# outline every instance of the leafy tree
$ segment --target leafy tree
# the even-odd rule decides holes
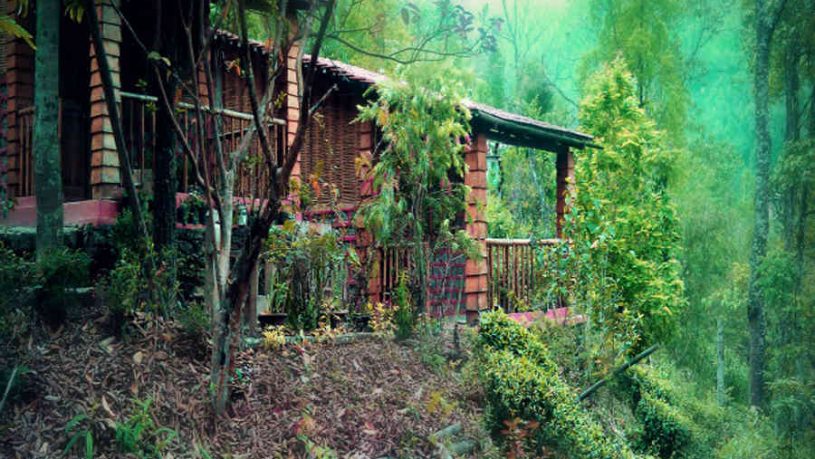
[[[577,189],[572,212],[567,215],[566,235],[572,240],[569,273],[573,280],[574,304],[584,308],[590,323],[586,330],[599,336],[590,354],[607,357],[640,350],[646,345],[669,338],[676,327],[675,317],[684,307],[683,288],[677,256],[679,237],[675,211],[666,193],[666,181],[672,165],[672,151],[667,148],[665,137],[641,107],[636,81],[620,57],[600,70],[590,81],[588,92],[581,105],[580,119],[583,128],[594,135],[602,149],[587,149],[577,159],[576,179]]]
[[[360,208],[366,226],[383,245],[400,245],[406,240],[410,244],[414,268],[411,272],[410,285],[418,310],[423,311],[427,303],[428,262],[439,241],[452,241],[455,250],[467,249],[469,239],[463,230],[454,231],[456,215],[465,212],[468,190],[462,180],[466,167],[463,154],[469,129],[469,112],[461,104],[462,83],[444,77],[443,72],[428,72],[420,66],[400,75],[400,80],[384,82],[376,88],[377,99],[361,109],[359,119],[363,121],[375,121],[382,133],[383,146],[372,166],[370,157],[360,170],[367,170],[379,195]]]
[[[672,0],[592,0],[589,5],[595,22],[599,27],[596,49],[585,56],[583,74],[588,75],[598,66],[613,59],[619,55],[624,58],[630,71],[636,79],[636,97],[638,104],[670,134],[676,136],[681,135],[684,127],[688,101],[684,78],[685,74],[684,61],[678,36],[675,32],[685,5],[684,1]]]
[[[750,269],[748,315],[750,338],[750,399],[752,406],[763,407],[766,401],[765,388],[766,319],[764,309],[764,301],[760,286],[759,271],[767,252],[767,244],[770,224],[769,205],[769,187],[771,152],[771,142],[769,126],[769,78],[770,52],[773,36],[786,0],[756,0],[754,12],[754,34],[755,53],[754,76],[755,118],[756,141],[755,150],[756,182],[755,187],[755,214],[753,238],[750,255]]]

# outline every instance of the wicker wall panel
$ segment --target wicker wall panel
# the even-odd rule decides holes
[[[311,181],[316,176],[321,186],[321,192],[317,202],[318,207],[330,205],[332,198],[331,189],[336,189],[338,193],[337,203],[341,208],[358,205],[360,194],[360,187],[355,170],[355,161],[358,151],[359,125],[353,122],[357,114],[354,100],[350,97],[342,95],[335,95],[325,102],[313,119],[306,133],[306,140],[301,158],[303,177]]]

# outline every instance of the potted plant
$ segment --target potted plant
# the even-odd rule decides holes
[[[281,326],[286,323],[288,315],[285,311],[285,302],[288,291],[288,285],[285,283],[276,283],[267,290],[267,295],[258,297],[258,303],[264,302],[265,306],[262,310],[258,317],[259,322],[262,328],[269,326]]]
[[[348,322],[348,309],[339,309],[339,305],[330,288],[326,287],[324,291],[323,310],[323,314],[329,318],[331,328],[335,329]]]

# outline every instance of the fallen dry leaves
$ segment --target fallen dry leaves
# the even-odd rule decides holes
[[[133,408],[133,399],[152,399],[152,413],[158,424],[176,430],[180,436],[166,450],[175,458],[200,457],[194,445],[203,445],[215,458],[224,455],[247,458],[306,457],[305,444],[331,447],[341,457],[434,457],[434,448],[428,439],[431,434],[457,421],[465,425],[463,437],[476,438],[483,434],[478,427],[480,412],[469,391],[448,375],[438,376],[425,367],[413,349],[388,340],[373,338],[342,344],[328,343],[286,347],[276,351],[244,351],[236,361],[237,378],[230,415],[213,422],[207,392],[209,371],[207,353],[182,336],[171,324],[144,321],[131,328],[129,336],[113,339],[94,324],[72,325],[23,351],[20,363],[29,369],[24,396],[0,415],[0,457],[43,458],[59,457],[68,439],[64,427],[75,414],[86,414],[92,426],[97,458],[123,457],[114,450],[114,424],[125,420]],[[447,412],[427,409],[430,398],[441,396],[455,407]],[[10,355],[0,356],[0,366],[9,363]]]

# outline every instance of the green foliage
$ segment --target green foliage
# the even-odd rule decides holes
[[[674,31],[686,10],[684,2],[677,0],[616,0],[611,2],[592,0],[588,6],[599,29],[597,47],[584,58],[584,75],[588,75],[606,62],[621,57],[630,64],[629,68],[636,80],[632,88],[634,100],[638,107],[644,107],[650,116],[658,121],[661,127],[677,137],[684,134],[688,101],[685,79],[686,70],[679,39]]]
[[[635,417],[639,424],[633,434],[633,446],[639,450],[652,453],[663,458],[678,457],[691,441],[692,423],[676,405],[675,397],[667,386],[666,382],[659,379],[645,366],[639,365],[630,369],[622,375],[617,383],[617,387],[625,392]]]
[[[206,344],[205,339],[209,334],[211,326],[211,319],[209,314],[205,305],[193,302],[180,308],[177,312],[179,321],[185,335],[202,341],[202,344]]]
[[[500,160],[490,163],[489,172],[489,182],[490,194],[487,201],[488,230],[490,237],[513,238],[555,238],[555,208],[556,200],[555,155],[543,151],[520,147],[499,147],[495,153],[500,155]]]
[[[153,458],[157,459],[163,457],[163,452],[173,441],[177,437],[177,433],[171,429],[157,425],[150,411],[151,400],[133,400],[134,407],[133,411],[125,422],[117,422],[115,428],[115,440],[120,452],[127,454],[132,454],[141,459]]]
[[[341,294],[345,279],[347,250],[338,237],[336,231],[329,229],[322,232],[315,226],[306,224],[302,225],[290,220],[280,227],[273,227],[266,244],[266,257],[273,267],[272,282],[274,302],[283,305],[290,325],[296,330],[311,330],[317,327],[326,300]]]
[[[0,338],[15,336],[15,328],[20,327],[18,311],[34,298],[34,293],[32,279],[37,278],[36,266],[31,262],[18,255],[0,243],[0,289],[3,293],[0,297]]]
[[[505,428],[504,421],[515,419],[538,422],[543,427],[529,439],[539,452],[545,447],[554,447],[569,457],[590,458],[617,458],[634,457],[626,445],[607,436],[602,429],[582,407],[576,403],[577,394],[564,382],[545,345],[526,329],[510,320],[502,312],[492,312],[482,316],[482,327],[479,335],[478,350],[481,361],[480,377],[485,390],[487,405],[487,421],[494,435]]]
[[[68,307],[76,300],[76,296],[70,289],[88,286],[90,259],[84,252],[76,251],[65,248],[59,248],[41,254],[36,263],[36,274],[37,308],[45,321],[52,324],[58,324],[65,320]]]
[[[94,456],[94,438],[89,418],[84,414],[78,414],[71,419],[65,426],[65,432],[70,437],[62,453],[67,455],[75,446],[80,445],[85,446],[81,449],[84,459],[92,459]]]
[[[411,291],[420,311],[424,309],[427,277],[427,259],[433,259],[432,254],[426,254],[426,244],[433,250],[439,240],[467,241],[464,231],[452,231],[455,216],[466,211],[466,198],[469,191],[462,181],[466,166],[463,153],[469,130],[469,112],[461,104],[462,84],[446,76],[441,72],[419,67],[400,74],[398,79],[384,82],[376,88],[377,99],[360,108],[359,121],[375,121],[381,131],[384,145],[375,163],[371,157],[361,160],[357,167],[371,179],[379,194],[360,208],[364,223],[383,246],[410,245],[415,268],[411,272]]]
[[[396,309],[394,315],[395,337],[400,340],[407,339],[413,335],[416,324],[416,317],[412,304],[406,276],[403,272],[399,279],[397,287],[394,291],[392,307]]]
[[[635,82],[622,59],[617,59],[599,72],[590,82],[588,96],[582,101],[580,116],[583,127],[594,136],[603,149],[585,149],[577,159],[576,181],[577,191],[571,212],[567,215],[566,234],[572,241],[567,272],[560,277],[573,279],[574,304],[581,305],[598,334],[594,354],[619,355],[620,350],[636,351],[651,343],[669,338],[675,330],[675,318],[684,305],[680,265],[677,259],[679,237],[674,209],[665,191],[672,166],[672,152],[666,148],[663,137],[638,103],[635,93]]]
[[[106,304],[113,314],[122,317],[131,316],[137,311],[141,309],[146,299],[144,295],[145,283],[142,273],[142,267],[140,261],[130,251],[125,251],[120,254],[115,266],[101,283],[102,290],[104,294]]]

